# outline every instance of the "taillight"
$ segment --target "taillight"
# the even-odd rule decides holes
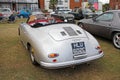
[[[102,51],[100,46],[97,46],[96,49],[98,50],[99,54],[103,52],[104,51]]]
[[[54,58],[59,56],[60,55],[56,53],[52,53],[47,56],[50,58]]]

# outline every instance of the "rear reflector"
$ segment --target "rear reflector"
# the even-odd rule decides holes
[[[102,53],[104,51],[100,50],[99,53]]]
[[[54,58],[53,62],[57,62],[56,58],[55,60]]]
[[[97,46],[96,49],[98,50],[99,54],[103,52],[104,51],[102,51],[100,46]]]

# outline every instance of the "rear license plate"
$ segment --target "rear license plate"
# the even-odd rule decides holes
[[[72,48],[73,54],[80,55],[87,53],[86,52],[85,46],[84,42],[78,42],[70,44],[72,45]]]

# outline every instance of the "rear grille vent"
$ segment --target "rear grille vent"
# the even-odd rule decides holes
[[[75,30],[78,32],[76,33],[82,34],[79,30]]]
[[[66,34],[63,30],[62,32],[60,32],[62,36],[66,36]]]
[[[70,27],[63,27],[63,28],[69,35],[70,36],[76,36],[78,34]]]

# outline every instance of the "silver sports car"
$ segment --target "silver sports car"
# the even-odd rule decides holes
[[[34,64],[38,63],[42,66],[49,69],[54,69],[66,67],[88,62],[102,57],[103,55],[103,51],[102,51],[100,46],[96,39],[90,34],[75,24],[70,23],[66,23],[59,19],[54,19],[54,17],[44,17],[41,15],[31,15],[29,19],[28,18],[27,23],[21,23],[19,28],[18,29],[20,39],[23,43],[27,50],[29,51],[32,63]]]

